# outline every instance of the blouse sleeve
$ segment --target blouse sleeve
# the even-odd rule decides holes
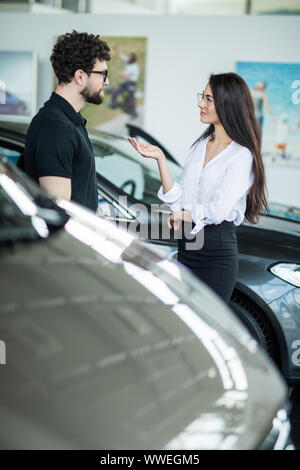
[[[215,224],[219,224],[228,217],[236,204],[248,191],[251,187],[253,183],[253,176],[252,171],[253,157],[251,152],[247,149],[238,153],[226,170],[225,175],[221,183],[215,192],[211,200],[206,203],[202,203],[194,202],[192,209],[192,216],[195,226],[192,233],[197,233],[205,224],[205,219],[209,219]]]
[[[157,195],[161,200],[170,206],[170,208],[173,212],[177,212],[181,210],[182,204],[181,205],[183,188],[182,183],[182,178],[180,178],[179,182],[175,182],[173,186],[168,192],[164,193],[163,192],[163,187],[161,186],[159,190]]]

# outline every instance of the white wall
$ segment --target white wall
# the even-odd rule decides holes
[[[165,144],[180,160],[184,161],[188,147],[202,131],[203,127],[199,121],[199,111],[196,105],[196,93],[204,88],[210,72],[216,73],[233,71],[237,60],[249,61],[300,62],[299,46],[300,42],[300,16],[194,16],[80,15],[34,15],[6,13],[0,15],[0,49],[38,49],[40,66],[39,81],[39,106],[47,99],[52,89],[52,73],[49,59],[55,36],[71,30],[86,31],[102,35],[131,36],[148,36],[148,50],[146,70],[145,127]],[[300,195],[296,185],[300,178],[300,169],[291,168],[285,170],[267,169],[267,177],[270,199],[300,206]]]
[[[114,1],[102,0],[90,0],[89,5],[89,11],[94,14],[127,14],[131,15],[138,14],[151,14],[151,10],[147,9],[135,4],[126,3],[121,1],[113,0]]]

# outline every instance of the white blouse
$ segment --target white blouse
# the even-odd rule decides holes
[[[171,207],[171,211],[176,212],[184,209],[192,211],[192,218],[195,224],[191,233],[196,235],[205,225],[214,224],[219,224],[223,221],[233,221],[236,226],[240,225],[243,221],[246,208],[246,198],[254,180],[252,168],[253,156],[249,149],[233,141],[226,148],[213,158],[203,167],[205,159],[208,137],[192,147],[189,153],[180,179],[167,193],[163,193],[162,185],[158,192],[158,197]]]

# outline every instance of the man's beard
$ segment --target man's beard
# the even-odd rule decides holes
[[[103,98],[100,94],[101,89],[98,92],[92,93],[89,91],[88,87],[85,87],[80,93],[84,98],[87,103],[90,103],[98,105],[102,104],[103,100]]]

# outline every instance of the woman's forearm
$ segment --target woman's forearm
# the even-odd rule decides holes
[[[165,156],[166,155],[164,155],[157,159],[162,185],[163,187],[163,192],[166,193],[173,187],[174,183],[174,181],[171,174],[167,164],[167,160]]]

